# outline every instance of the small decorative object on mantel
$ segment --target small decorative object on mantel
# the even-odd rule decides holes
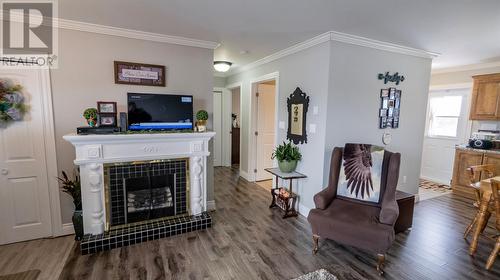
[[[100,101],[98,102],[97,103],[98,111],[99,119],[98,117],[99,126],[102,127],[100,126],[116,127],[117,125],[117,103],[115,102],[106,102]]]
[[[83,112],[83,116],[87,122],[87,123],[90,127],[94,127],[97,125],[98,111],[96,108],[88,108]]]
[[[158,86],[165,87],[166,85],[165,74],[166,70],[165,66],[159,65],[148,64],[127,62],[119,61],[114,61],[115,79],[115,84],[128,84],[132,85],[153,86]]]
[[[24,99],[21,93],[22,86],[20,85],[9,86],[6,81],[0,81],[0,127],[3,127],[7,125],[7,123],[14,121],[22,121],[24,114],[27,110],[27,105],[24,104]]]
[[[306,124],[306,117],[310,98],[298,87],[297,87],[293,93],[287,98],[288,116],[288,124],[287,139],[291,140],[295,144],[300,144],[307,143]]]
[[[388,88],[386,89],[381,89],[380,98],[381,96],[381,107],[379,111],[379,129],[392,128],[399,128],[400,111],[400,107],[402,91],[395,88]]]
[[[75,240],[81,240],[84,234],[83,229],[83,215],[82,208],[81,189],[80,178],[78,174],[75,174],[74,179],[70,179],[67,175],[65,171],[62,171],[62,177],[57,178],[61,184],[61,190],[66,193],[72,197],[75,208],[74,213],[72,219],[73,225],[75,232]]]
[[[294,145],[290,142],[287,143],[283,142],[283,144],[276,147],[272,154],[272,159],[277,159],[279,168],[283,173],[290,173],[295,171],[298,161],[301,160],[302,156],[300,152],[298,147]]]
[[[397,72],[392,75],[389,74],[389,72],[385,72],[385,74],[381,73],[378,74],[378,79],[380,80],[384,80],[384,84],[386,84],[389,82],[393,82],[397,85],[399,85],[399,83],[404,81],[405,79],[406,78],[402,75],[398,75],[400,74]]]
[[[204,110],[199,110],[196,115],[197,122],[196,123],[197,131],[200,132],[205,132],[206,130],[206,125],[208,118],[208,112]]]

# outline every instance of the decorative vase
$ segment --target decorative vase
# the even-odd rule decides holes
[[[81,210],[75,210],[72,217],[72,220],[75,233],[75,240],[80,241],[83,237],[84,234],[83,229],[83,211]]]
[[[280,170],[281,171],[285,173],[289,173],[294,172],[297,166],[298,161],[296,160],[294,161],[278,161],[278,165]]]
[[[198,129],[198,132],[205,132],[206,130],[206,125],[207,121],[205,120],[198,120],[196,125]]]
[[[95,119],[90,118],[92,119],[87,119],[87,122],[90,127],[95,127],[97,123],[97,120]]]

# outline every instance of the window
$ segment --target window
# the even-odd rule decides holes
[[[448,95],[440,96],[431,96],[429,104],[430,114],[430,120],[428,128],[428,136],[435,137],[457,137],[459,120],[461,111],[463,95]]]

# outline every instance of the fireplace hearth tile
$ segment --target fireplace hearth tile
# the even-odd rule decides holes
[[[212,225],[212,218],[208,212],[203,212],[201,215],[180,217],[167,220],[155,221],[140,225],[132,225],[128,227],[112,230],[106,233],[95,235],[86,234],[80,243],[80,247],[82,255],[91,254],[131,245],[143,242],[154,240],[188,232],[210,228]]]

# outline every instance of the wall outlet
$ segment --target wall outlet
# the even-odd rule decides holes
[[[279,121],[279,126],[278,124],[279,129],[281,129],[285,130],[285,122],[283,121]]]
[[[313,106],[313,115],[318,115],[319,111],[319,107],[317,106]]]
[[[309,127],[309,133],[314,134],[316,133],[316,124],[310,124]]]

